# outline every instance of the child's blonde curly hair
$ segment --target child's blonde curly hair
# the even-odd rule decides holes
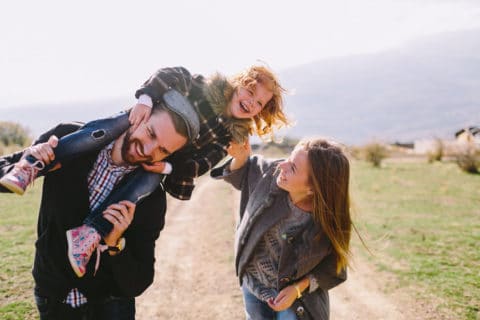
[[[289,122],[283,111],[283,99],[282,94],[287,91],[281,86],[277,77],[270,69],[265,66],[259,65],[254,65],[242,72],[237,74],[231,78],[231,82],[235,90],[239,87],[244,87],[248,89],[254,90],[257,83],[261,83],[267,89],[272,92],[273,96],[263,108],[260,113],[254,117],[249,129],[250,134],[256,133],[260,137],[265,140],[270,140],[273,135],[273,127],[280,128],[280,127],[289,125]]]

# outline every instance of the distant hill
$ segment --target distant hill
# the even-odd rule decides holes
[[[135,101],[134,97],[130,98],[123,97],[109,100],[93,101],[45,104],[21,106],[13,108],[0,109],[1,116],[1,120],[17,122],[29,128],[34,137],[51,128],[61,122],[80,121],[84,122],[112,115],[120,111],[132,106]]]
[[[405,142],[420,138],[443,137],[453,137],[455,131],[463,127],[480,124],[480,36],[480,29],[466,31],[446,33],[420,39],[401,48],[376,54],[343,57],[318,61],[288,69],[280,73],[282,84],[296,93],[287,97],[287,112],[296,118],[296,125],[284,133],[298,138],[307,135],[329,135],[349,144],[361,144],[373,139]],[[35,135],[61,121],[79,120],[84,121],[112,114],[134,103],[132,97],[105,101],[18,107],[14,109],[1,109],[1,120],[16,121],[28,126]]]
[[[450,33],[420,39],[403,48],[381,53],[346,57],[324,60],[292,68],[281,73],[280,77],[287,88],[295,91],[294,95],[287,97],[288,112],[296,117],[297,125],[287,132],[297,137],[316,134],[331,136],[348,143],[363,143],[372,139],[388,141],[410,141],[418,138],[443,137],[453,137],[455,131],[465,126],[480,123],[480,33],[480,29]]]

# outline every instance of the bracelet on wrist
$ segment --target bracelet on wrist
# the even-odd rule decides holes
[[[296,285],[295,283],[294,288],[296,289],[297,293],[297,299],[301,298],[302,296],[301,290],[300,289],[297,283]]]
[[[125,244],[126,244],[125,238],[121,237],[123,238],[120,238],[115,246],[108,246],[108,251],[114,252],[117,253],[121,251],[125,248]]]

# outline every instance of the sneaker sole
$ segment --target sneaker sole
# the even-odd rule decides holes
[[[84,273],[77,267],[76,262],[71,251],[71,247],[73,246],[69,245],[73,242],[70,230],[69,229],[66,233],[68,245],[68,257],[72,268],[77,276],[78,277],[80,278],[84,276]]]
[[[19,195],[23,195],[25,191],[25,190],[21,188],[17,185],[7,180],[4,181],[0,180],[0,184],[10,191]]]

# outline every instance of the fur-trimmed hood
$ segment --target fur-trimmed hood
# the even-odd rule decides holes
[[[252,133],[253,121],[252,119],[241,119],[233,118],[227,107],[233,96],[235,89],[225,76],[217,73],[208,78],[203,90],[203,92],[214,113],[222,116],[225,120],[226,127],[232,136],[232,140],[237,143],[241,143],[248,139],[248,136]]]

